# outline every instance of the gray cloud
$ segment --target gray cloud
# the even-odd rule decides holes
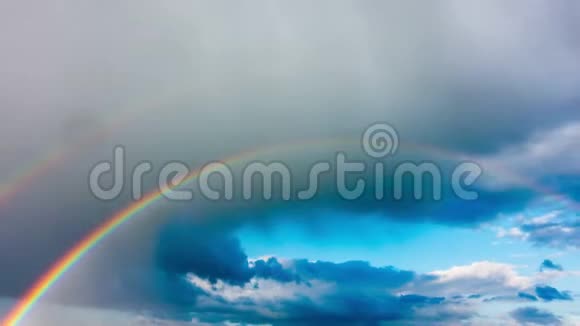
[[[558,316],[548,311],[544,310],[534,307],[524,307],[514,310],[511,314],[512,318],[513,318],[518,322],[524,325],[561,325],[562,323],[561,317]]]
[[[500,230],[499,237],[509,237],[529,241],[537,245],[559,248],[572,248],[580,246],[578,239],[580,232],[580,227],[577,216],[573,212],[561,210],[555,210],[538,217],[525,219],[515,223],[513,227],[508,230]],[[541,267],[548,269],[559,270],[558,265],[550,264],[552,262],[548,261],[543,263]]]
[[[109,158],[113,144],[126,144],[132,160],[181,160],[198,164],[243,150],[295,140],[343,136],[358,137],[362,129],[374,121],[388,121],[397,127],[405,140],[474,153],[501,154],[504,147],[523,143],[536,132],[558,129],[563,123],[579,119],[577,92],[579,74],[578,5],[574,0],[550,4],[540,1],[487,1],[475,5],[453,0],[430,3],[367,1],[324,1],[314,5],[308,1],[243,3],[174,1],[170,4],[146,0],[135,3],[60,0],[51,4],[9,1],[0,4],[0,38],[2,42],[0,120],[0,180],[9,181],[26,167],[63,147],[69,148],[71,139],[120,121],[124,123],[93,144],[81,147],[43,175],[0,210],[0,258],[4,263],[0,293],[12,296],[20,294],[45,269],[89,231],[128,203],[127,192],[115,202],[103,203],[92,198],[86,186],[87,171],[97,162]],[[407,212],[456,226],[490,219],[499,210],[518,210],[530,199],[529,193],[489,191],[477,204],[467,207],[464,202],[452,201],[433,206],[400,205],[392,214]],[[151,266],[152,245],[145,240],[169,213],[156,209],[146,213],[160,220],[131,224],[131,231],[107,238],[109,251],[98,251],[68,276],[93,275],[92,268],[109,259],[122,268],[134,264]],[[573,226],[566,223],[558,227],[539,229],[531,239],[550,244],[576,243],[563,232]],[[160,296],[157,286],[182,286],[182,279],[155,269],[153,275],[169,282],[147,288],[145,298]],[[245,264],[239,250],[233,263],[223,266],[221,277],[240,282],[248,279],[246,272],[231,275],[232,270]],[[238,210],[237,206],[227,209],[200,208],[204,216],[221,217]],[[363,201],[337,208],[365,212],[379,208]],[[243,215],[258,216],[272,207],[244,207]],[[225,249],[239,249],[233,240],[220,243]],[[126,258],[135,256],[131,249],[145,254],[137,263]],[[70,122],[79,127],[78,116],[86,125],[79,130],[70,128]],[[135,283],[153,276],[136,273]],[[329,200],[319,206],[337,207],[337,202]],[[180,272],[185,267],[177,265],[171,268]],[[449,215],[452,210],[466,220]],[[312,213],[312,205],[303,210]]]

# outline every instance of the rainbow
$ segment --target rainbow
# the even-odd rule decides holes
[[[80,151],[87,146],[93,145],[105,139],[111,133],[119,127],[116,123],[102,130],[91,134],[74,143],[67,147],[62,147],[54,149],[48,152],[44,157],[14,176],[10,181],[5,183],[0,189],[0,206],[4,205],[20,193],[33,184],[35,180],[44,176],[59,166],[64,164],[70,156]]]
[[[13,198],[33,184],[35,180],[44,176],[59,166],[65,164],[70,157],[81,151],[88,146],[92,146],[103,141],[116,131],[121,129],[129,120],[129,114],[120,119],[109,122],[101,129],[90,133],[82,137],[69,145],[51,149],[39,160],[14,175],[11,180],[0,186],[0,207],[6,204]]]
[[[156,202],[163,198],[163,190],[157,190],[149,193],[138,201],[131,204],[112,216],[86,236],[64,255],[55,262],[31,287],[5,317],[0,324],[2,326],[15,326],[19,324],[54,284],[69,270],[86,255],[100,242],[122,225]],[[351,139],[345,140],[330,139],[326,140],[295,143],[263,149],[248,151],[232,156],[221,162],[228,164],[233,164],[254,158],[261,155],[313,146],[319,146],[324,144],[333,145],[349,143],[358,144]],[[414,148],[440,156],[464,159],[470,159],[466,155],[423,145],[409,144]],[[537,191],[548,194],[555,200],[561,201],[567,205],[571,205],[567,198],[559,194],[554,193],[531,182],[527,182],[528,186]],[[190,173],[177,187],[195,180],[199,175],[202,169],[198,168]],[[504,169],[502,172],[508,175]],[[514,173],[508,176],[514,177]]]
[[[13,175],[12,178],[0,184],[0,207],[6,204],[31,185],[39,178],[45,176],[51,171],[67,162],[70,157],[88,147],[103,141],[142,114],[162,105],[169,103],[169,99],[178,98],[188,93],[185,89],[161,95],[156,101],[139,101],[139,103],[130,103],[121,107],[111,120],[105,121],[101,129],[93,132],[66,146],[62,146],[57,148],[53,148],[47,152],[38,160]]]
[[[101,241],[103,240],[116,229],[146,208],[163,198],[163,190],[157,190],[149,193],[138,201],[131,204],[111,217],[86,236],[64,255],[55,262],[33,285],[22,297],[0,324],[3,326],[15,326],[19,324],[26,315],[53,285],[84,256]],[[231,164],[263,154],[273,151],[277,151],[280,149],[274,148],[264,150],[258,150],[243,152],[222,161],[223,163]],[[199,176],[201,169],[195,169],[179,184],[182,185],[192,181]],[[303,146],[298,143],[293,146]]]

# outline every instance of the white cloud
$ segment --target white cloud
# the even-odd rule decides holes
[[[404,291],[408,293],[414,293],[431,296],[443,296],[450,297],[458,295],[462,296],[476,294],[483,297],[516,296],[518,292],[526,292],[533,293],[538,284],[548,284],[556,280],[571,277],[580,277],[580,271],[550,271],[538,272],[528,275],[522,275],[518,270],[519,266],[491,261],[480,261],[467,265],[455,266],[445,270],[439,270],[428,273],[426,278],[422,278],[410,285],[405,287]]]
[[[434,271],[427,274],[435,278],[414,284],[413,288],[421,294],[432,295],[448,295],[446,296],[473,294],[488,295],[503,295],[512,294],[516,291],[524,290],[533,286],[534,282],[532,278],[524,276],[518,274],[514,265],[485,261],[475,262],[469,265],[455,266],[449,269]]]
[[[497,233],[497,237],[502,238],[509,238],[528,241],[540,245],[557,248],[569,249],[580,248],[580,228],[578,222],[578,215],[564,210],[553,210],[536,216],[530,216],[511,221],[511,225],[507,227],[499,227]]]
[[[309,287],[306,283],[297,283],[293,282],[283,283],[273,280],[253,279],[248,283],[243,286],[231,285],[220,280],[213,284],[206,280],[192,274],[189,274],[188,279],[192,284],[210,294],[219,296],[231,302],[250,297],[256,301],[261,302],[273,302],[283,300],[294,299],[300,296],[304,296],[315,299],[326,293],[330,293],[333,288],[333,284],[312,280]]]
[[[525,240],[527,236],[527,234],[523,232],[523,231],[516,227],[514,227],[507,229],[499,227],[497,234],[498,239],[499,238],[513,238]]]

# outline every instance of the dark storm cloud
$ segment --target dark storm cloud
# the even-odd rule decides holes
[[[161,232],[159,240],[159,245],[155,253],[156,261],[162,269],[174,273],[184,275],[188,273],[193,273],[201,277],[208,278],[213,284],[219,279],[234,284],[241,285],[247,283],[253,274],[248,265],[247,257],[241,247],[238,239],[230,235],[201,230],[177,224],[171,225]]]
[[[299,276],[292,273],[284,268],[278,261],[275,257],[271,257],[266,260],[259,259],[252,264],[254,265],[253,269],[255,276],[264,279],[272,279],[284,283],[295,281],[295,282],[299,282],[300,280]]]
[[[150,302],[143,302],[142,306],[157,312],[156,317],[183,320],[194,314],[203,322],[221,322],[228,321],[246,323],[302,324],[306,325],[393,322],[421,322],[440,323],[465,321],[474,316],[474,312],[462,305],[463,299],[448,300],[442,296],[429,296],[410,293],[398,294],[396,290],[414,281],[435,281],[437,277],[430,275],[420,275],[412,271],[398,269],[392,266],[375,267],[364,261],[351,261],[339,263],[304,260],[280,260],[274,257],[249,262],[237,239],[220,230],[178,222],[161,228],[156,236],[154,268],[142,265],[150,279],[141,278],[134,289],[124,288],[140,294],[139,286],[149,289],[154,284],[155,292],[147,296],[139,295],[140,300],[150,298]],[[207,286],[186,281],[191,275],[207,281]],[[268,300],[270,291],[276,293],[273,298]],[[150,273],[151,268],[162,273]]]
[[[534,307],[522,307],[524,308],[519,308],[511,312],[511,317],[519,323],[526,325],[561,325],[562,321],[560,317],[548,311],[544,310]]]
[[[317,262],[310,262],[306,260],[298,260],[293,262],[292,267],[301,278],[306,279],[315,279],[324,280],[356,286],[362,287],[366,286],[381,287],[386,289],[397,288],[410,281],[415,278],[415,273],[409,271],[399,270],[391,266],[378,268],[370,266],[369,262],[359,261],[352,261],[343,263]]]
[[[339,263],[301,259],[287,260],[271,257],[266,259],[248,260],[242,245],[230,231],[192,223],[187,219],[181,218],[154,229],[146,237],[147,241],[137,238],[132,239],[133,244],[113,251],[114,246],[102,248],[110,254],[99,256],[86,267],[92,271],[88,280],[84,271],[76,271],[61,293],[67,303],[92,305],[138,312],[146,311],[152,317],[167,320],[188,321],[194,315],[200,322],[221,323],[226,321],[245,323],[301,324],[306,325],[392,322],[441,324],[465,322],[478,315],[472,305],[479,296],[470,295],[473,289],[456,283],[459,294],[448,297],[444,287],[426,294],[421,292],[429,288],[429,283],[438,283],[440,276],[399,269],[392,266],[376,267],[364,261],[351,261]],[[496,297],[492,300],[543,301],[570,300],[570,294],[545,285],[535,287],[538,297],[522,291],[512,297],[500,297],[500,293],[513,290],[508,284],[497,285],[496,280],[502,278],[492,273],[483,281],[480,275],[473,275],[484,284],[478,289]],[[155,254],[149,259],[143,259],[148,252]],[[151,242],[152,248],[145,244]]]
[[[292,216],[306,224],[324,212],[333,211],[354,216],[373,214],[387,218],[408,222],[430,221],[436,223],[462,227],[472,227],[496,218],[499,213],[519,212],[532,200],[542,195],[533,190],[520,187],[505,189],[489,189],[484,185],[485,175],[468,189],[477,192],[478,196],[477,200],[466,200],[459,197],[454,190],[450,180],[456,164],[437,159],[425,153],[421,158],[411,161],[419,164],[424,159],[432,159],[441,169],[442,181],[441,185],[435,185],[431,176],[426,176],[422,185],[416,186],[411,178],[407,177],[402,179],[403,196],[400,200],[394,197],[393,175],[395,168],[385,170],[384,199],[377,200],[374,172],[372,168],[376,162],[368,159],[368,168],[362,173],[350,173],[347,178],[348,187],[352,188],[357,180],[365,181],[365,187],[360,197],[350,200],[343,198],[337,187],[335,170],[321,176],[318,191],[314,198],[307,200],[282,200],[280,180],[273,180],[272,199],[266,201],[262,199],[261,186],[254,187],[253,200],[245,202],[241,197],[241,187],[239,183],[234,185],[234,201],[204,202],[210,215],[214,216],[216,223],[222,222],[241,223],[260,221],[279,216]],[[308,171],[303,165],[291,163],[287,165],[294,176],[291,197],[296,199],[296,192],[307,188],[300,183],[307,180]],[[387,163],[392,167],[398,166],[409,154],[404,154]],[[358,149],[350,152],[352,160],[357,160],[362,155]],[[441,190],[441,199],[434,199],[433,192],[436,188]],[[422,198],[414,199],[414,190],[421,190]],[[237,176],[241,175],[240,167],[235,167],[234,172]]]
[[[282,282],[287,282],[294,281],[298,282],[316,279],[344,284],[349,286],[364,287],[378,287],[386,289],[397,288],[409,282],[415,278],[415,272],[409,271],[399,270],[391,266],[377,268],[364,261],[351,261],[343,263],[335,263],[319,261],[313,262],[306,260],[294,260],[287,263],[288,267],[284,268],[274,256],[266,260],[258,260],[253,263],[253,269],[256,277],[266,279],[273,279]]]
[[[194,313],[204,322],[234,321],[245,323],[305,324],[312,325],[323,323],[346,324],[354,322],[374,323],[382,321],[397,321],[430,320],[438,322],[469,319],[473,314],[468,311],[457,311],[442,297],[433,297],[412,294],[398,295],[395,290],[418,278],[415,272],[397,269],[391,266],[375,267],[364,261],[352,261],[341,263],[300,260],[281,261],[274,257],[249,262],[238,240],[229,233],[221,230],[178,222],[166,225],[153,233],[154,245],[150,248],[133,238],[133,246],[121,248],[123,252],[112,252],[89,263],[88,269],[94,269],[90,279],[84,279],[82,270],[75,272],[55,300],[69,304],[78,304],[134,311],[147,311],[152,317],[170,320],[189,320]],[[189,280],[192,275],[207,282],[207,287]],[[152,251],[155,255],[148,260],[138,253]],[[423,317],[416,309],[435,309]],[[269,291],[279,291],[273,299],[267,299]],[[103,265],[116,267],[103,269]],[[243,294],[232,297],[237,291]],[[264,311],[273,311],[274,315]]]

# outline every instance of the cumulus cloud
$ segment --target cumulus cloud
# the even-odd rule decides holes
[[[370,286],[388,289],[397,288],[415,278],[415,273],[411,271],[400,270],[392,266],[380,267],[373,267],[368,262],[360,261],[352,261],[341,263],[321,262],[323,261],[310,262],[306,260],[294,260],[289,264],[288,269],[297,275],[301,279],[307,280],[312,279],[316,279],[347,284],[350,286],[362,288]]]
[[[302,259],[284,259],[273,256],[255,259],[248,258],[239,240],[221,228],[215,229],[177,223],[167,225],[158,231],[151,261],[135,265],[131,262],[120,260],[115,273],[93,274],[91,281],[80,279],[67,283],[68,288],[60,294],[68,299],[67,303],[84,302],[88,304],[132,311],[150,311],[145,320],[186,322],[194,316],[201,323],[221,324],[228,322],[247,324],[293,324],[318,325],[322,323],[338,324],[392,322],[440,324],[465,322],[479,316],[479,307],[493,301],[531,302],[541,300],[547,302],[571,300],[571,293],[547,285],[552,276],[547,271],[528,276],[522,275],[515,265],[486,261],[425,273],[399,269],[393,266],[374,266],[364,261],[331,262]],[[95,295],[95,302],[87,300]],[[110,292],[113,283],[115,291]],[[98,268],[103,264],[93,264]]]
[[[574,212],[556,210],[543,215],[515,220],[515,225],[507,229],[501,228],[498,233],[498,237],[506,237],[529,241],[537,245],[559,248],[580,248],[580,221]],[[551,266],[557,268],[550,268],[543,266],[544,269],[558,270],[557,266]]]
[[[232,320],[277,323],[298,322],[306,324],[315,324],[323,322],[404,321],[439,323],[468,320],[477,315],[476,303],[483,304],[494,301],[532,302],[542,301],[572,300],[570,294],[547,285],[533,285],[537,278],[519,275],[511,265],[489,262],[478,262],[470,265],[453,267],[448,270],[436,271],[423,275],[395,269],[391,267],[377,268],[363,262],[332,263],[328,262],[311,262],[304,260],[285,260],[282,265],[274,256],[265,260],[258,260],[259,270],[247,284],[238,286],[221,281],[214,283],[191,274],[187,277],[192,285],[202,290],[205,295],[197,301],[196,308],[205,311],[218,311],[227,310],[226,316]],[[266,263],[274,268],[272,272],[266,272],[264,267]],[[533,290],[535,295],[528,292]]]
[[[525,302],[542,300],[546,302],[557,301],[573,301],[571,293],[567,291],[561,291],[544,283],[563,277],[575,275],[575,273],[567,273],[559,271],[553,272],[541,272],[526,276],[519,273],[516,266],[496,262],[482,261],[463,266],[455,266],[447,270],[434,271],[417,277],[411,282],[403,287],[406,291],[428,295],[437,295],[454,298],[482,299],[483,302],[504,301]]]
[[[218,279],[235,284],[246,284],[252,276],[247,257],[244,252],[238,239],[230,235],[219,232],[211,232],[205,229],[199,229],[182,225],[170,225],[161,232],[158,246],[155,253],[157,264],[164,270],[177,274],[184,275],[188,273],[193,273],[201,277],[207,277],[212,283]]]
[[[272,279],[284,283],[293,281],[298,282],[300,281],[300,277],[296,274],[294,274],[289,271],[274,257],[270,257],[266,259],[259,259],[252,262],[254,272],[256,277],[267,279]]]
[[[73,303],[77,297],[90,304],[126,310],[151,311],[147,320],[187,321],[194,315],[200,322],[220,324],[227,321],[245,324],[260,324],[264,323],[317,325],[322,323],[347,324],[354,322],[405,321],[421,321],[435,323],[470,319],[474,313],[472,307],[461,300],[450,299],[443,295],[419,294],[401,290],[408,284],[421,276],[412,271],[398,269],[392,266],[375,267],[364,261],[351,261],[339,263],[301,259],[282,259],[274,257],[255,259],[247,258],[238,240],[227,233],[189,227],[179,223],[162,229],[154,251],[154,259],[148,264],[117,267],[118,272],[98,275],[89,282],[79,279],[71,283],[60,295],[67,298],[66,303]],[[110,284],[117,284],[121,287],[112,292]],[[120,283],[118,274],[124,274]]]
[[[98,255],[99,260],[88,265],[91,273],[80,273],[91,277],[72,277],[56,295],[66,299],[67,304],[77,302],[120,309],[153,311],[152,318],[186,321],[194,314],[201,322],[283,323],[297,322],[307,324],[350,322],[406,321],[410,322],[439,323],[469,320],[478,314],[479,307],[493,301],[531,302],[540,300],[546,303],[572,300],[572,293],[551,287],[553,279],[566,276],[573,271],[546,270],[529,275],[523,274],[517,265],[490,261],[480,261],[425,273],[389,266],[374,266],[365,261],[330,262],[301,259],[286,259],[274,256],[258,258],[248,258],[243,245],[233,234],[234,230],[223,225],[194,223],[181,215],[161,225],[153,223],[150,231],[132,238],[132,245],[115,250],[105,246],[106,255]],[[535,221],[545,223],[554,219],[541,218]],[[134,261],[149,255],[150,259]],[[126,240],[120,233],[119,240]]]
[[[456,295],[477,294],[481,296],[490,295],[510,295],[521,290],[527,289],[533,286],[533,279],[529,277],[520,275],[517,271],[515,266],[507,264],[486,261],[482,261],[463,266],[455,266],[447,270],[434,271],[415,282],[411,288],[424,293],[435,293],[444,294],[450,296]]]
[[[216,286],[191,274],[190,280],[195,286],[204,290],[207,296],[198,300],[196,309],[207,310],[226,310],[228,318],[242,322],[264,322],[277,324],[296,323],[308,325],[314,325],[322,323],[347,324],[355,322],[406,321],[432,320],[438,322],[454,320],[463,320],[471,318],[473,312],[466,307],[456,307],[450,303],[446,303],[444,297],[430,297],[410,294],[401,296],[393,293],[379,284],[373,285],[369,282],[363,287],[359,287],[356,282],[341,281],[337,283],[338,278],[319,277],[314,275],[303,282],[282,282],[255,277],[250,283],[240,287],[219,282]],[[349,279],[354,280],[360,276],[352,273]]]

